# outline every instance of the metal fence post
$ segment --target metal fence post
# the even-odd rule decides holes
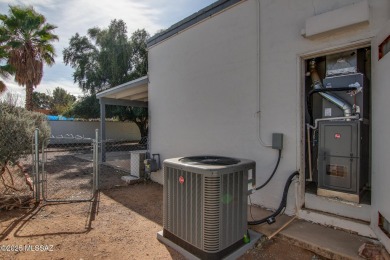
[[[34,139],[35,145],[34,143],[35,152],[34,157],[35,155],[35,175],[36,173],[35,184],[36,192],[35,197],[37,203],[40,202],[40,180],[39,161],[39,130],[40,129],[36,128],[34,134]]]
[[[94,192],[96,192],[99,188],[99,131],[97,128],[95,131],[94,154],[94,159],[93,157],[94,165],[94,184],[95,182],[94,188]]]
[[[96,190],[96,169],[97,169],[95,161],[96,153],[96,139],[93,139],[92,142],[92,163],[93,167],[92,178],[92,185],[93,183],[92,190],[94,194]]]
[[[42,141],[41,152],[41,163],[40,168],[41,172],[40,176],[40,180],[41,186],[40,184],[41,189],[41,193],[43,201],[44,200],[46,200],[46,195],[45,193],[47,189],[47,186],[45,186],[47,178],[45,170],[46,156],[46,154],[45,145],[49,142],[48,139]]]

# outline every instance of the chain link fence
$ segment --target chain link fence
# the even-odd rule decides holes
[[[44,141],[43,148],[41,169],[42,187],[42,196],[45,201],[83,201],[92,200],[94,193],[94,157],[95,153],[94,148],[94,140],[89,138],[83,138],[78,136],[66,135],[53,137]]]
[[[144,165],[143,161],[146,155],[147,143],[146,138],[140,141],[128,140],[109,140],[99,141],[95,147],[95,140],[88,138],[66,134],[50,138],[44,144],[42,166],[42,193],[44,201],[81,201],[91,199],[96,189],[110,189],[127,185],[144,180]],[[96,140],[98,136],[98,132],[96,132]]]
[[[128,140],[104,140],[96,143],[94,139],[64,134],[44,140],[39,141],[39,133],[36,129],[32,142],[22,145],[26,149],[17,163],[12,163],[8,161],[0,161],[0,210],[23,206],[32,202],[34,197],[37,203],[42,198],[47,202],[87,201],[93,198],[95,189],[109,189],[122,186],[141,181],[145,178],[144,160],[146,156],[147,142],[145,138],[140,141]],[[2,129],[0,129],[0,147],[15,147],[18,138],[5,138]],[[95,134],[97,140],[98,132]]]
[[[144,167],[143,160],[145,157],[147,146],[147,139],[143,138],[141,141],[127,140],[112,140],[114,139],[99,141],[99,189],[108,189],[123,186],[143,180],[144,176]],[[134,160],[135,156],[139,159]]]

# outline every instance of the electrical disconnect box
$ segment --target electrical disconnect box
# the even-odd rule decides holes
[[[273,149],[282,150],[283,148],[283,134],[281,133],[273,133],[272,136],[272,147]]]

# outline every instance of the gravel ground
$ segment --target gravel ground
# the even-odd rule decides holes
[[[162,200],[163,186],[152,182],[143,182],[129,186],[120,178],[128,173],[117,168],[104,165],[99,166],[99,184],[102,190],[93,197],[92,190],[93,163],[87,159],[91,152],[91,146],[78,146],[65,149],[62,147],[49,149],[46,155],[45,170],[46,174],[45,189],[45,198],[53,200],[82,199],[95,198],[91,201],[74,203],[44,203],[10,211],[0,211],[0,259],[185,259],[179,253],[159,242],[156,237],[156,233],[162,229]],[[265,240],[261,242],[254,248],[246,253],[241,259],[320,259],[312,253],[275,238],[269,241]]]
[[[101,191],[93,202],[54,204],[41,204],[31,208],[0,212],[0,259],[184,259],[181,255],[172,249],[160,243],[156,238],[156,233],[162,229],[162,195],[163,189],[161,185],[150,182],[146,182],[133,185]],[[291,245],[278,239],[259,243],[257,247],[247,252],[241,259],[319,259],[313,253]],[[21,252],[7,251],[7,245],[9,250],[15,250],[15,246],[22,248]]]

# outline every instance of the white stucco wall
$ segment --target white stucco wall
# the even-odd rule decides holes
[[[149,103],[151,114],[151,142],[152,152],[161,154],[162,160],[173,157],[203,154],[211,154],[238,157],[256,160],[266,163],[271,167],[277,151],[269,151],[265,158],[260,158],[261,147],[258,142],[253,142],[257,137],[257,120],[256,116],[257,106],[257,75],[256,68],[257,60],[256,5],[251,2],[252,8],[245,5],[239,5],[200,24],[154,47],[149,50]],[[154,174],[155,179],[161,181],[161,174]]]
[[[372,38],[389,18],[390,3],[386,0],[369,1],[370,22],[308,38],[301,37],[301,31],[307,18],[358,2],[360,0],[332,0],[260,1],[260,29],[257,22],[257,0],[247,0],[224,12],[210,18],[154,46],[149,49],[149,96],[151,127],[151,153],[160,153],[162,160],[173,157],[202,154],[213,154],[245,158],[255,160],[257,165],[257,178],[259,185],[265,181],[273,169],[276,159],[277,151],[262,146],[258,140],[257,126],[259,122],[256,114],[259,101],[261,119],[260,123],[261,137],[265,143],[271,144],[271,134],[275,132],[284,133],[284,146],[281,163],[276,175],[269,185],[252,196],[252,202],[270,208],[277,208],[285,182],[290,173],[300,168],[302,159],[301,150],[302,81],[304,77],[301,65],[302,58],[321,54],[354,45],[360,42],[370,43]],[[287,213],[294,212],[296,189],[290,188]],[[258,56],[257,36],[260,30],[260,65],[257,64]],[[152,178],[161,182],[162,172],[152,174]],[[372,138],[386,138],[385,133],[379,133]],[[373,122],[373,127],[378,127],[380,122]],[[375,104],[375,106],[386,107],[386,104]],[[260,83],[260,96],[257,89]],[[373,157],[373,164],[378,163]]]
[[[83,136],[86,138],[95,138],[95,129],[100,129],[100,123],[98,122],[67,121],[48,121],[51,129],[51,135],[56,136],[62,135],[63,136],[73,134],[71,135],[77,136],[75,135]],[[136,124],[131,122],[106,122],[106,139],[123,140],[123,139],[130,140],[140,140],[140,132]]]
[[[373,75],[372,100],[374,101],[372,105],[372,121],[373,125],[372,130],[372,191],[372,220],[371,225],[381,241],[388,241],[384,244],[390,252],[390,240],[379,228],[377,224],[378,220],[378,211],[390,222],[390,175],[389,171],[390,167],[389,154],[390,138],[387,137],[390,132],[390,121],[388,105],[388,99],[390,96],[390,89],[389,87],[390,77],[389,73],[390,69],[390,53],[386,54],[381,60],[377,60],[378,54],[378,50],[376,47],[373,52],[373,62],[372,60]],[[373,43],[373,47],[377,46],[390,35],[390,21],[386,25],[378,34]]]

